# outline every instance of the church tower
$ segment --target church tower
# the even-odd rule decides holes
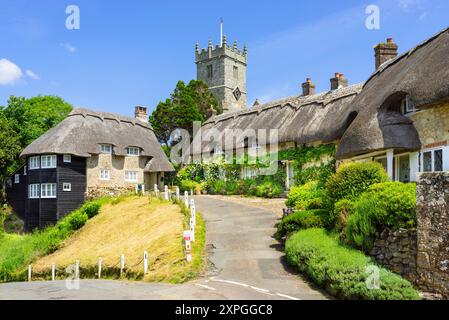
[[[209,41],[207,49],[201,49],[197,43],[196,48],[197,80],[201,80],[207,84],[210,90],[214,95],[222,107],[224,112],[237,111],[247,108],[247,91],[246,80],[247,58],[247,50],[246,45],[243,50],[238,49],[236,40],[232,46],[227,44],[226,36],[222,36],[220,44],[213,47],[212,41]]]

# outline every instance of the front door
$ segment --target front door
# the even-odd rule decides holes
[[[398,160],[398,180],[401,182],[410,182],[410,159],[409,155],[403,155],[405,156],[400,156]]]

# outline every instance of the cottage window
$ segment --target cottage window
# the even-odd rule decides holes
[[[443,150],[441,149],[436,149],[438,150],[433,150],[424,152],[423,155],[423,171],[426,172],[438,172],[443,171]]]
[[[48,183],[44,184],[41,184],[41,198],[56,198],[56,184],[54,183]]]
[[[66,163],[71,163],[71,155],[69,154],[65,154],[63,157],[63,162]]]
[[[40,192],[40,185],[38,184],[30,184],[29,187],[29,199],[35,199],[39,198]]]
[[[209,78],[213,78],[213,67],[212,65],[208,65],[207,68],[207,77]]]
[[[413,113],[419,111],[419,109],[416,109],[415,105],[411,99],[410,96],[407,95],[404,99],[401,100],[401,111],[403,115]]]
[[[45,155],[41,156],[41,168],[43,169],[56,168],[56,163],[57,159],[56,155]]]
[[[112,154],[112,145],[108,144],[101,144],[100,147],[101,153],[108,154]]]
[[[138,172],[134,171],[125,171],[125,181],[128,182],[137,182],[138,180]]]
[[[15,174],[14,177],[14,182],[15,184],[19,184],[20,182],[20,175],[19,174]]]
[[[71,190],[71,183],[63,183],[63,191],[66,192],[70,192]]]
[[[24,168],[23,175],[26,176],[27,174],[27,166],[24,166]]]
[[[40,158],[39,156],[29,157],[29,169],[32,170],[39,169],[40,167]]]
[[[7,180],[7,187],[10,188],[12,187],[12,180],[13,179],[9,178]]]
[[[110,174],[109,170],[105,169],[101,169],[100,172],[100,180],[102,180],[106,181],[110,179]]]
[[[127,150],[127,155],[130,156],[139,156],[140,154],[140,149],[136,147],[128,147]]]

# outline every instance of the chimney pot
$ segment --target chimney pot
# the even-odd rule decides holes
[[[140,106],[136,106],[135,109],[135,118],[143,122],[148,122],[148,118],[147,107]]]
[[[305,96],[314,95],[315,93],[315,91],[316,85],[312,83],[312,82],[311,78],[307,78],[305,83],[302,84],[302,88],[303,94],[301,95]]]
[[[375,66],[376,70],[384,63],[388,61],[397,57],[398,53],[398,46],[393,40],[393,38],[388,38],[386,43],[381,43],[374,47],[375,55]]]

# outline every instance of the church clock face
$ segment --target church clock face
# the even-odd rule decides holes
[[[237,87],[233,92],[233,94],[236,100],[238,101],[241,97],[242,94],[239,88]]]

